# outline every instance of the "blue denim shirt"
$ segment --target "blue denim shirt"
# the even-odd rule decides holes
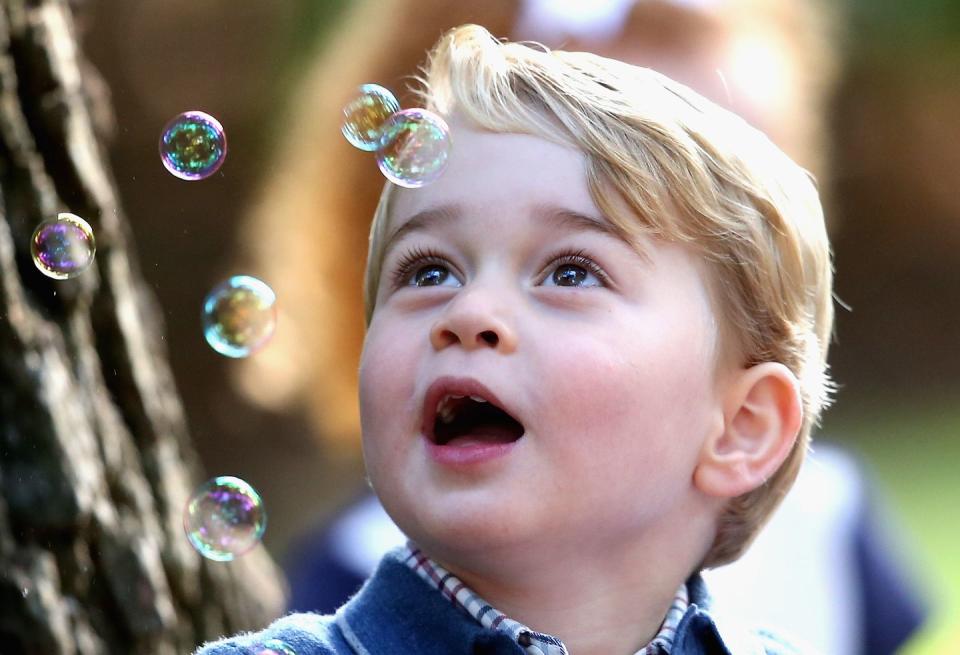
[[[263,631],[236,636],[205,645],[196,655],[257,655],[264,644],[272,639],[282,640],[297,655],[525,655],[523,648],[505,634],[483,627],[471,617],[457,608],[396,557],[397,550],[384,556],[374,574],[355,595],[334,614],[296,613],[277,620]],[[678,627],[671,655],[801,655],[799,651],[766,632],[749,632],[729,621],[720,621],[709,611],[709,596],[702,579],[697,573],[688,582],[690,604]]]

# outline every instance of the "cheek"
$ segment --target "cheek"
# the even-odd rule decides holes
[[[654,461],[675,456],[686,449],[684,443],[693,443],[703,417],[699,410],[708,406],[710,396],[710,358],[703,346],[703,334],[690,329],[672,330],[661,325],[649,330],[634,328],[619,334],[632,334],[631,338],[610,339],[609,334],[583,339],[558,342],[550,354],[549,374],[545,376],[543,406],[555,408],[550,418],[551,428],[568,433],[573,453],[600,447],[610,453],[629,454],[635,465],[638,458]]]
[[[402,441],[394,436],[402,433],[396,422],[400,414],[397,410],[398,405],[413,394],[405,387],[411,378],[396,367],[400,356],[388,339],[378,339],[379,332],[372,330],[367,335],[361,357],[359,372],[359,391],[362,453],[368,477],[378,493],[394,488],[393,473],[389,464],[401,455],[398,451]]]
[[[409,416],[405,404],[411,404],[413,396],[412,351],[403,339],[390,337],[389,332],[373,324],[367,334],[360,360],[359,377],[359,394],[361,417],[361,426],[365,444],[368,437],[380,439],[387,433],[388,421],[395,421],[397,416]]]

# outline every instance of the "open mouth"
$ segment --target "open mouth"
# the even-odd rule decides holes
[[[502,409],[478,397],[446,396],[439,404],[434,422],[432,440],[438,445],[469,445],[475,443],[508,443],[516,441],[524,435],[524,426]]]

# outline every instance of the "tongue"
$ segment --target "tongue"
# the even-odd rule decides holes
[[[499,443],[509,443],[517,440],[516,430],[512,430],[506,426],[492,425],[479,425],[471,428],[468,433],[456,436],[450,439],[445,445],[449,446],[460,447]]]

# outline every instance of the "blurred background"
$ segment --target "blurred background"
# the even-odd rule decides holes
[[[617,40],[607,51],[625,57],[634,42],[599,23],[578,35],[551,34],[544,23],[519,20],[513,2],[495,0],[473,9],[438,0],[415,3],[332,0],[272,0],[268,3],[215,0],[94,0],[83,14],[83,46],[111,91],[115,118],[111,157],[122,201],[132,224],[141,267],[163,308],[167,348],[196,445],[210,475],[237,474],[262,492],[270,516],[264,545],[282,561],[295,535],[326,519],[364,486],[352,387],[363,324],[360,309],[367,226],[382,180],[371,156],[351,148],[339,134],[339,109],[359,83],[377,82],[395,91],[404,105],[406,78],[443,29],[466,21],[482,23],[497,34],[602,50],[600,40]],[[790,84],[826,85],[820,138],[793,145],[798,161],[818,172],[827,205],[836,263],[837,327],[830,363],[840,390],[816,438],[840,444],[859,455],[887,506],[903,557],[932,606],[929,620],[904,653],[954,653],[960,643],[960,303],[960,5],[954,0],[849,0],[827,7],[825,36],[834,48],[830,61],[810,60],[793,77],[780,75],[767,58],[747,49],[741,54],[756,67],[717,76],[725,93],[780,94],[781,112],[791,112]],[[202,298],[217,283],[238,272],[260,276],[277,291],[280,319],[275,342],[246,362],[221,358],[204,343],[199,317]],[[160,130],[169,118],[191,108],[206,111],[222,121],[230,144],[226,162],[216,175],[202,182],[183,182],[164,171],[156,151]],[[321,194],[316,205],[277,202],[287,186],[307,184]],[[322,231],[338,258],[318,262],[323,255],[296,244],[311,243]],[[316,126],[299,135],[300,116],[316,108]],[[686,0],[676,5],[710,5],[709,0]],[[361,179],[346,175],[345,168],[360,170]],[[326,294],[316,301],[303,288]]]

